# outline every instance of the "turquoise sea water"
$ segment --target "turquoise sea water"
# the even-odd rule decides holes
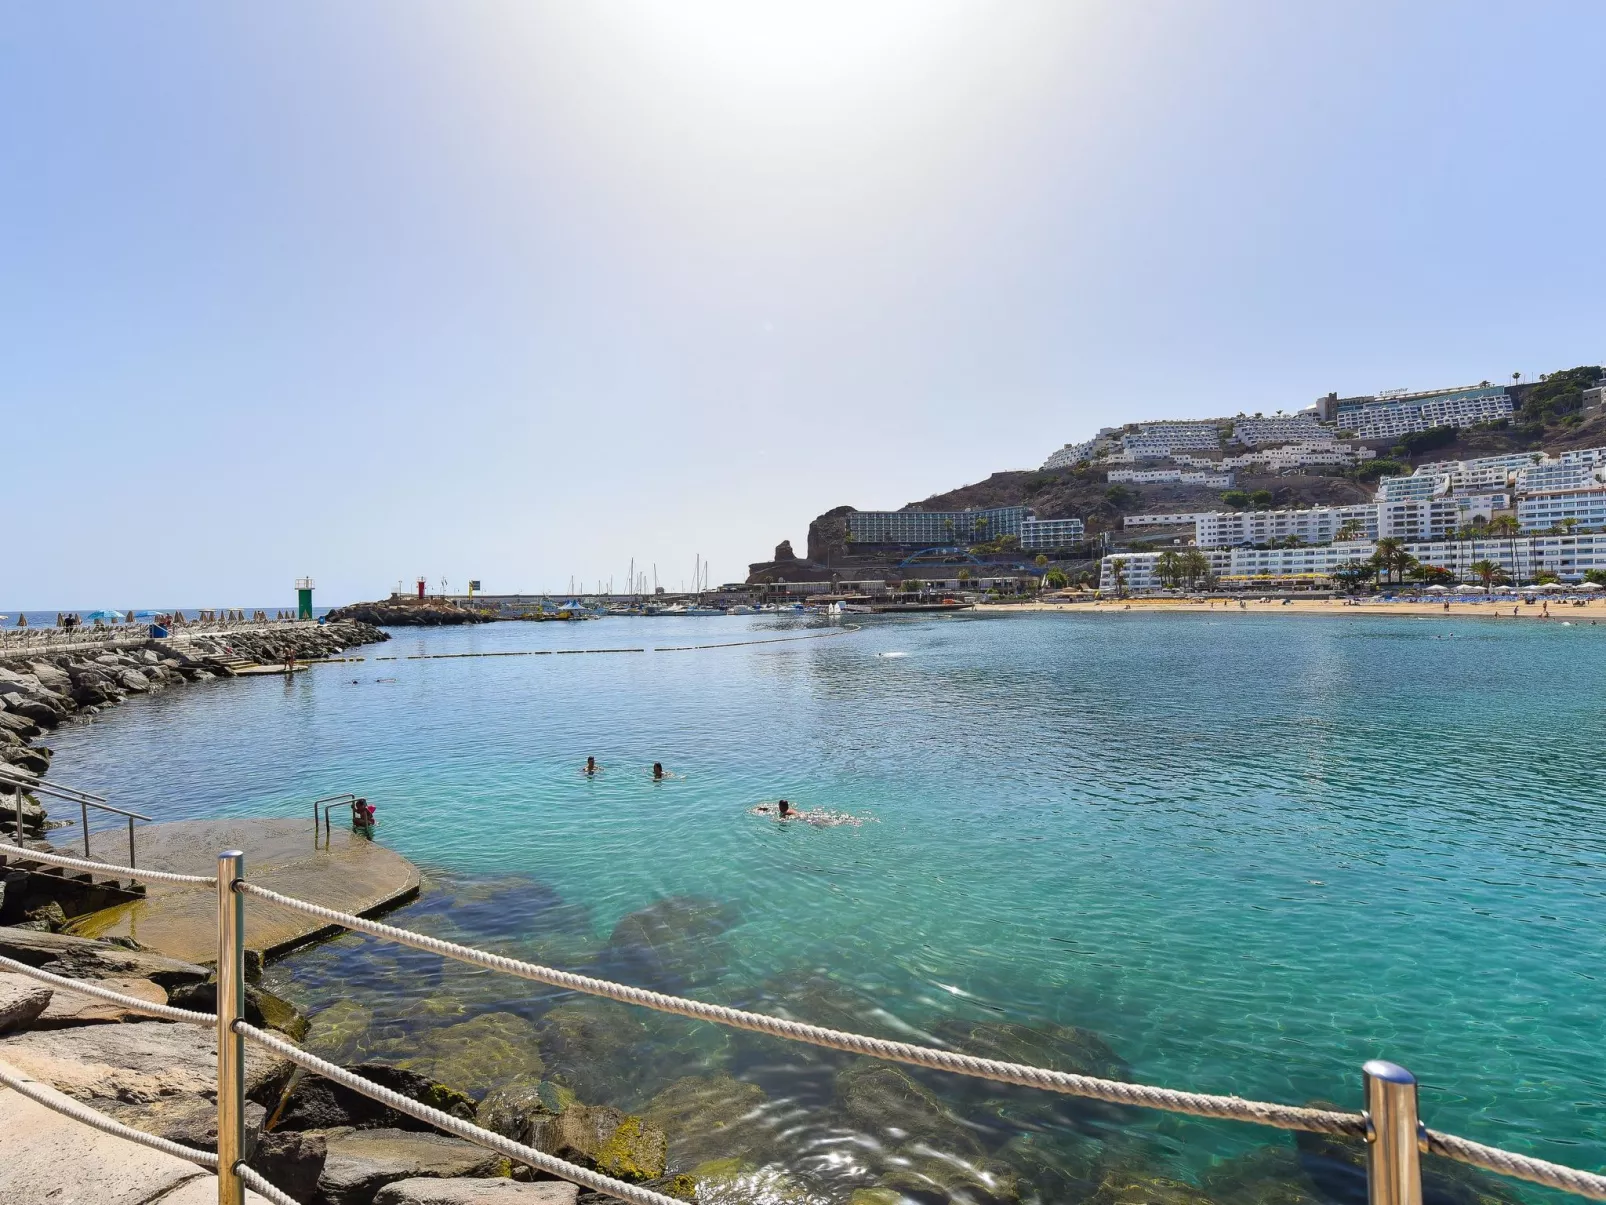
[[[635,620],[399,632],[361,664],[319,667],[297,678],[202,684],[135,701],[55,734],[56,776],[163,819],[227,814],[295,814],[315,795],[352,789],[377,802],[380,838],[430,871],[431,890],[398,921],[695,995],[821,1021],[954,1040],[960,1022],[1075,1027],[1098,1037],[1136,1079],[1181,1088],[1358,1108],[1360,1063],[1387,1056],[1418,1073],[1428,1124],[1581,1167],[1606,1164],[1606,959],[1601,704],[1606,628],[1479,621],[1265,616],[1028,615],[877,622],[838,637],[675,653],[377,661],[372,657],[550,647],[648,647],[788,635],[765,617]],[[727,1071],[764,1088],[772,1159],[822,1197],[839,1197],[911,1158],[806,1051],[687,1027],[658,1031],[585,1088],[638,1108],[677,1077]],[[314,1007],[359,997],[392,1027],[365,1052],[391,1058],[422,1034],[491,1011],[541,1022],[552,995],[348,938],[293,957],[272,973],[282,989]],[[959,1096],[937,1085],[971,1141],[966,1159],[1028,1165],[1020,1144],[1061,1144],[1062,1162],[1104,1158],[1125,1141],[1159,1172],[1199,1184],[1271,1134],[1242,1127]],[[858,826],[780,825],[747,809],[777,797],[866,819]],[[669,908],[606,945],[620,919],[665,899],[699,901]],[[594,780],[577,772],[587,753],[606,767]],[[679,777],[653,784],[654,759]]]

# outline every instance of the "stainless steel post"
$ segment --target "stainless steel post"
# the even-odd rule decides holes
[[[81,802],[81,819],[83,835],[84,854],[87,859],[90,855],[89,837],[87,803]]]
[[[1369,1205],[1423,1205],[1420,1161],[1421,1132],[1418,1115],[1417,1080],[1405,1068],[1384,1060],[1371,1060],[1362,1067],[1367,1120]]]
[[[244,1205],[244,1186],[235,1166],[244,1159],[244,1038],[234,1030],[235,1021],[243,1018],[244,984],[244,898],[234,888],[235,881],[244,877],[244,852],[235,849],[219,854],[217,864],[218,938],[216,985],[218,1068],[217,1122],[218,1184],[218,1205]]]
[[[14,790],[16,843],[19,847],[24,844],[23,800],[23,792],[20,786]]]
[[[131,868],[136,866],[135,857],[135,846],[134,817],[127,816],[129,848],[129,862],[128,864]]]

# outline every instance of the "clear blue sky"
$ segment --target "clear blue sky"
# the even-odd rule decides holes
[[[677,585],[700,552],[729,581],[828,506],[893,507],[1003,468],[1035,466],[1056,446],[1119,420],[1301,407],[1320,394],[1503,379],[1606,358],[1605,4],[1303,3],[718,4],[352,3],[0,5],[0,498],[10,534],[0,561],[0,606],[289,605],[293,577],[314,574],[322,603],[373,596],[418,573],[502,591],[623,577],[631,555]]]

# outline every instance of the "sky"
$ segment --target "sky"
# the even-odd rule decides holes
[[[834,505],[891,509],[1004,469],[1036,467],[1055,448],[1117,422],[1302,408],[1318,396],[1501,380],[1606,359],[1605,4],[1573,3],[1044,2],[407,2],[32,5],[0,0],[0,509],[10,526],[0,565],[0,608],[293,605],[293,579],[313,575],[321,605],[379,596],[418,577],[497,592],[625,582],[630,561],[676,589],[702,557],[716,582],[740,579],[784,537],[802,554],[809,519]]]

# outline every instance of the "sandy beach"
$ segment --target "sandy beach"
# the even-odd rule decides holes
[[[1262,601],[1243,599],[1194,600],[1174,598],[1143,598],[1091,600],[1048,600],[1023,603],[979,604],[978,611],[1060,611],[1085,613],[1188,612],[1274,613],[1284,615],[1371,615],[1446,618],[1519,619],[1551,622],[1596,623],[1606,615],[1606,600],[1592,600],[1579,604],[1570,601],[1550,600],[1547,609],[1543,594],[1531,605],[1510,596],[1476,602],[1415,600],[1388,602],[1377,600],[1303,599]]]

